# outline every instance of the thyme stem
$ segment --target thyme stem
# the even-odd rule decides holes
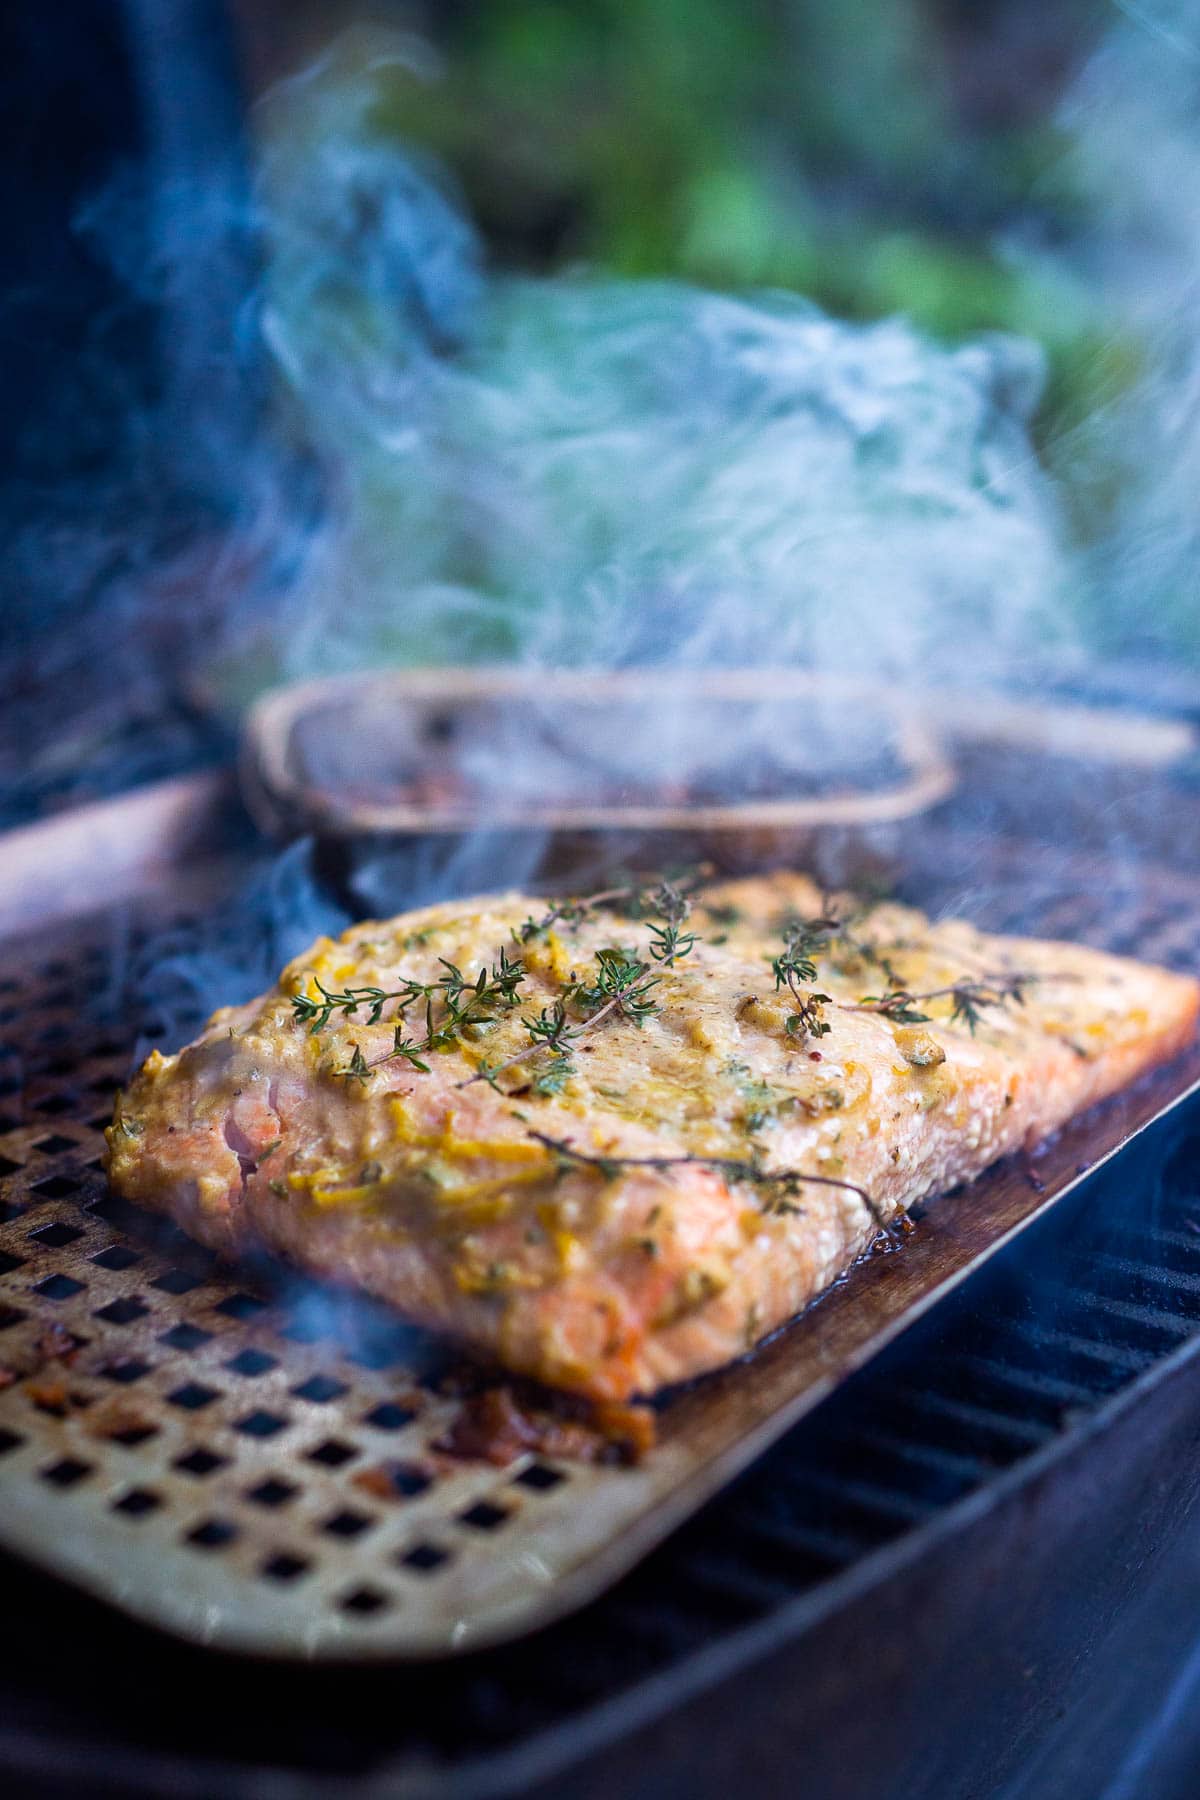
[[[627,1167],[661,1170],[692,1166],[699,1166],[724,1174],[732,1181],[743,1181],[756,1186],[780,1187],[787,1193],[794,1193],[806,1183],[841,1189],[854,1193],[861,1201],[881,1231],[894,1241],[893,1225],[883,1215],[869,1192],[858,1184],[839,1178],[793,1170],[769,1171],[752,1161],[727,1157],[685,1154],[669,1156],[613,1156],[593,1155],[577,1151],[570,1141],[535,1131],[527,1135],[568,1163],[593,1169],[610,1179]]]
[[[589,987],[578,981],[567,987],[538,1020],[524,1020],[531,1042],[499,1065],[485,1065],[456,1086],[463,1089],[483,1079],[493,1086],[498,1075],[526,1060],[537,1050],[550,1049],[558,1056],[566,1055],[568,1047],[616,1012],[638,1023],[658,1007],[648,996],[661,977],[652,973],[653,964],[644,962],[631,952],[601,948],[596,954],[600,973]],[[649,900],[662,920],[651,925],[650,957],[661,966],[672,967],[690,953],[696,942],[695,934],[680,931],[691,907],[680,888],[663,881]],[[567,1022],[566,1001],[595,1009],[573,1026]],[[526,942],[529,935],[523,926],[520,939]],[[623,896],[630,890],[610,890]]]
[[[548,912],[539,919],[527,918],[519,929],[513,933],[518,942],[524,943],[548,930],[559,919],[579,920],[589,911],[621,899],[629,898],[642,891],[636,887],[628,886],[606,890],[584,898],[568,897],[554,904]]]
[[[369,1007],[366,1024],[379,1024],[385,1003],[393,999],[399,1002],[392,1050],[368,1062],[356,1044],[350,1065],[333,1073],[365,1082],[374,1069],[395,1058],[406,1058],[415,1068],[427,1073],[429,1067],[421,1059],[426,1052],[449,1046],[463,1028],[494,1017],[497,1011],[509,1010],[520,1003],[518,990],[526,976],[521,962],[510,960],[502,946],[490,971],[482,969],[473,981],[455,965],[439,957],[446,974],[431,983],[406,982],[402,989],[390,993],[374,987],[331,992],[313,977],[322,998],[319,1002],[297,993],[292,1000],[294,1018],[310,1024],[311,1036],[327,1028],[335,1010],[349,1019],[362,1005]],[[425,1004],[425,1037],[418,1042],[404,1038],[407,1010],[421,998]],[[435,996],[442,1001],[444,1012],[436,1024],[433,1012]]]
[[[951,1023],[963,1022],[973,1036],[980,1021],[982,1008],[1002,1006],[1010,1002],[1024,1004],[1025,988],[1040,978],[1029,973],[1015,973],[998,978],[970,979],[949,983],[935,989],[914,993],[899,986],[880,996],[866,996],[856,1004],[843,1004],[842,1010],[857,1012],[874,1012],[899,1023],[912,1025],[931,1022],[928,1015],[914,1011],[916,1004],[943,998],[953,998]]]
[[[561,1045],[576,1042],[595,1028],[620,1005],[625,995],[617,994],[597,1012],[574,1027],[561,1030],[552,1037],[536,1037],[521,1050],[500,1064],[482,1069],[455,1085],[459,1090],[481,1080],[491,1083],[502,1073],[524,1061],[536,1052],[545,1048],[551,1048],[561,1053]]]
[[[664,896],[671,896],[677,904],[711,877],[714,871],[712,864],[703,864],[675,883],[661,881],[654,889],[638,882],[612,888],[584,897],[570,896],[558,901],[539,919],[527,918],[513,934],[519,943],[526,943],[545,932],[560,919],[578,923],[590,912],[622,900],[631,901],[630,916],[640,916],[651,909],[651,900],[656,903],[656,910],[664,910],[660,903]],[[687,910],[685,906],[678,917]]]

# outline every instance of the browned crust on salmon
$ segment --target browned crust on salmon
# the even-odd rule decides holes
[[[855,925],[854,943],[821,957],[816,987],[833,997],[823,1038],[788,1036],[788,996],[776,994],[768,958],[780,948],[783,915],[819,915],[824,899],[805,877],[783,873],[711,889],[692,915],[697,947],[661,977],[657,1011],[640,1026],[617,1016],[575,1047],[572,1076],[560,1094],[531,1091],[536,1058],[516,1066],[500,1091],[470,1077],[528,1042],[522,1025],[615,940],[647,953],[647,923],[606,913],[556,925],[524,945],[522,1003],[474,1038],[429,1055],[427,1072],[392,1060],[358,1083],[342,1075],[356,1047],[372,1063],[392,1045],[393,1023],[339,1017],[315,1036],[294,1017],[293,996],[331,987],[433,979],[442,956],[474,977],[546,902],[518,895],[443,905],[318,941],[259,1002],[217,1013],[200,1038],[175,1057],[150,1056],[108,1132],[110,1180],[125,1197],[169,1214],[200,1240],[232,1256],[257,1245],[394,1303],[408,1319],[459,1338],[513,1370],[597,1399],[624,1400],[721,1366],[800,1311],[870,1243],[879,1226],[925,1196],[971,1179],[999,1157],[1036,1144],[1073,1116],[1182,1050],[1195,1036],[1200,987],[1191,979],[1077,946],[985,936],[961,921],[933,925],[910,908],[876,906]],[[1030,977],[1022,1001],[986,1008],[974,1034],[937,998],[914,1053],[911,1031],[861,1004],[884,983],[869,950],[881,950],[914,994],[1005,970]],[[768,1188],[733,1177],[720,1158],[823,1176],[774,1209]],[[671,1170],[621,1165],[639,1157],[697,1158]],[[605,1166],[554,1155],[541,1140],[548,1136]]]

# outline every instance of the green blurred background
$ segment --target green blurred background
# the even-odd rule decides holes
[[[802,292],[842,318],[871,319],[898,312],[949,342],[988,328],[1029,334],[1048,350],[1051,376],[1038,423],[1039,447],[1050,460],[1073,459],[1072,506],[1093,507],[1099,472],[1080,469],[1076,428],[1137,373],[1138,347],[1119,332],[1064,246],[1085,245],[1098,227],[1092,195],[1080,190],[1057,116],[1062,99],[1115,15],[1096,0],[721,0],[449,0],[336,7],[310,0],[286,10],[244,5],[246,48],[254,84],[261,87],[328,48],[331,31],[359,24],[358,56],[370,63],[378,48],[371,27],[406,28],[433,51],[387,72],[376,116],[379,131],[427,148],[451,169],[497,263],[543,271],[581,262],[626,276],[675,275],[724,291],[777,286]],[[355,56],[353,30],[337,54]]]
[[[1166,460],[1154,421],[1129,410],[1162,363],[1162,318],[1137,290],[1179,279],[1178,244],[1159,257],[1155,166],[1175,119],[1165,112],[1163,143],[1138,140],[1139,110],[1153,105],[1161,71],[1189,66],[1159,19],[1176,0],[1152,0],[1149,20],[1096,0],[639,0],[370,0],[334,6],[327,0],[243,0],[244,49],[251,87],[261,92],[316,61],[318,90],[369,71],[369,129],[381,142],[414,147],[448,171],[496,269],[544,274],[577,268],[622,277],[675,277],[728,294],[775,288],[803,294],[839,318],[868,321],[901,314],[941,344],[992,330],[1027,335],[1047,353],[1048,379],[1032,429],[1038,455],[1053,480],[1078,583],[1072,603],[1087,656],[1113,660],[1131,653],[1194,668],[1200,649],[1187,504],[1158,520],[1133,495]],[[1107,56],[1117,105],[1108,119],[1103,85],[1080,110],[1078,94],[1099,53]],[[1143,551],[1154,541],[1172,547],[1150,564]]]

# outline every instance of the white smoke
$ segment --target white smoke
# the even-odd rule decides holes
[[[541,281],[487,273],[476,237],[443,177],[379,134],[372,119],[388,57],[344,64],[336,55],[268,103],[262,192],[271,268],[262,326],[298,431],[315,446],[335,488],[331,518],[288,605],[278,678],[391,662],[514,660],[545,666],[788,664],[926,683],[942,675],[1008,679],[1073,633],[1056,498],[1031,449],[1027,430],[1043,384],[1042,353],[1029,342],[993,335],[956,349],[939,348],[899,318],[861,327],[839,323],[794,296],[721,297],[678,284],[620,282],[581,272]]]

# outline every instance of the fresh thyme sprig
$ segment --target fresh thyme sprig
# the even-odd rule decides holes
[[[669,1156],[618,1156],[594,1155],[576,1150],[570,1141],[534,1131],[527,1135],[554,1154],[562,1168],[581,1167],[594,1170],[610,1181],[628,1169],[669,1170],[682,1167],[703,1167],[724,1175],[730,1182],[744,1182],[757,1188],[773,1190],[770,1201],[763,1209],[769,1213],[797,1213],[802,1211],[790,1201],[806,1184],[837,1188],[852,1192],[860,1199],[881,1231],[894,1239],[893,1225],[882,1214],[869,1192],[859,1185],[840,1178],[792,1170],[772,1171],[751,1160],[715,1156],[686,1154]]]
[[[796,918],[787,920],[784,929],[784,950],[781,955],[772,959],[772,966],[777,978],[776,987],[782,986],[784,977],[793,978],[803,982],[814,982],[817,977],[816,956],[824,950],[828,932],[836,928],[837,920],[826,918],[806,920]]]
[[[968,979],[914,994],[899,986],[880,996],[866,996],[846,1010],[875,1012],[896,1023],[912,1026],[931,1022],[931,1015],[917,1010],[918,1004],[944,998],[953,999],[950,1024],[962,1023],[973,1036],[982,1020],[982,1010],[1011,1004],[1024,1005],[1027,988],[1039,978],[1024,972],[1004,975],[996,978]]]
[[[365,1023],[372,1024],[379,1022],[384,1006],[394,1000],[400,1003],[401,1012],[432,991],[428,985],[409,980],[396,990],[385,990],[376,986],[365,986],[337,991],[327,990],[318,977],[313,976],[320,998],[316,1000],[301,992],[292,997],[293,1016],[299,1021],[310,1025],[310,1035],[316,1035],[328,1027],[335,1011],[348,1017],[363,1006],[370,1006]]]
[[[573,1028],[567,1012],[565,1001],[560,995],[534,1019],[528,1018],[521,1020],[531,1039],[530,1049],[543,1046],[557,1053],[564,1053],[564,1047],[570,1040]]]
[[[385,1004],[397,1001],[397,1017],[392,1050],[368,1062],[357,1044],[349,1066],[335,1071],[337,1075],[366,1082],[375,1068],[401,1057],[423,1072],[429,1072],[422,1056],[433,1050],[450,1046],[466,1026],[482,1023],[519,1004],[519,989],[525,978],[525,969],[501,947],[490,969],[483,968],[473,980],[454,964],[439,957],[444,974],[429,984],[409,980],[396,990],[362,987],[330,992],[314,977],[321,998],[317,1001],[301,993],[292,997],[293,1015],[309,1025],[312,1036],[326,1029],[336,1011],[349,1019],[361,1007],[367,1007],[366,1024],[379,1023]],[[407,1037],[407,1013],[412,1006],[423,1001],[425,1010],[425,1034],[420,1040]],[[441,1005],[440,1016],[434,1017],[435,1001]]]
[[[372,1065],[367,1062],[359,1045],[355,1044],[353,1048],[353,1055],[349,1064],[344,1068],[334,1072],[339,1076],[351,1080],[356,1080],[365,1085],[372,1078]]]
[[[624,1016],[639,1022],[657,1010],[657,1003],[651,995],[661,978],[633,952],[619,947],[609,947],[596,950],[597,975],[591,983],[577,982],[567,990],[567,998],[583,1009],[590,1023],[594,1024],[610,1010],[619,1009]]]
[[[585,898],[567,898],[554,904],[541,918],[536,919],[530,914],[513,933],[517,942],[524,945],[545,934],[556,922],[577,923],[583,920],[589,912],[633,895],[637,890],[631,886],[606,890]]]
[[[652,897],[653,908],[661,917],[661,922],[651,926],[651,954],[668,968],[691,952],[696,942],[696,934],[682,932],[680,928],[690,913],[690,902],[679,888],[668,882],[662,882]]]
[[[870,902],[847,914],[835,913],[831,896],[825,896],[825,914],[807,920],[793,914],[785,915],[781,923],[786,942],[796,941],[808,959],[823,955],[830,959],[848,955],[880,969],[891,988],[902,986],[901,978],[883,948],[853,934],[853,928],[874,910],[875,902]],[[816,970],[808,979],[816,979]]]
[[[896,1024],[914,1026],[930,1022],[931,1016],[916,1009],[916,1001],[932,998],[934,994],[915,996],[902,989],[894,989],[881,996],[864,996],[851,1010],[875,1012]]]
[[[467,1021],[464,1015],[517,1004],[517,989],[526,975],[522,964],[510,959],[502,947],[490,973],[483,969],[473,981],[443,957],[438,959],[446,973],[430,984],[408,979],[397,989],[386,990],[376,986],[364,986],[337,991],[327,990],[317,976],[313,978],[320,996],[318,1000],[299,992],[292,997],[293,1017],[310,1025],[310,1035],[316,1035],[328,1027],[335,1011],[349,1017],[367,1006],[366,1024],[379,1023],[385,1005],[395,1000],[399,1017],[403,1017],[412,1006],[423,999],[428,1007],[436,997],[443,1001],[449,1025],[455,1027]]]
[[[787,934],[783,952],[771,960],[776,990],[786,988],[795,1003],[795,1010],[786,1021],[785,1029],[788,1036],[802,1039],[827,1035],[831,1028],[823,1013],[824,1006],[830,1003],[832,997],[805,985],[816,981],[818,972],[814,958],[822,944],[822,932],[837,922],[822,919],[810,921],[797,921]]]
[[[974,1036],[985,1008],[1024,1003],[1026,990],[1037,977],[1026,973],[1008,973],[998,976],[966,977],[933,990],[916,993],[907,990],[896,968],[883,949],[851,934],[851,928],[870,911],[870,907],[841,919],[830,909],[822,916],[808,920],[795,917],[784,919],[785,945],[783,954],[771,960],[777,989],[787,987],[797,1005],[785,1028],[789,1036],[825,1036],[831,1028],[823,1016],[823,1006],[834,1004],[840,1010],[876,1012],[898,1024],[913,1026],[931,1022],[931,1016],[917,1009],[921,1003],[942,998],[952,999],[951,1024],[963,1024]],[[840,947],[880,970],[890,985],[884,994],[864,996],[856,1005],[847,1006],[807,987],[817,979],[817,956],[835,956]]]
[[[458,1086],[465,1087],[480,1079],[494,1086],[499,1075],[521,1063],[539,1050],[550,1049],[560,1060],[569,1058],[569,1047],[615,1013],[638,1024],[659,1009],[652,992],[661,979],[651,964],[626,949],[611,947],[596,951],[597,973],[593,982],[574,981],[536,1018],[522,1019],[531,1042],[498,1065],[484,1065]],[[690,911],[690,902],[679,887],[663,881],[649,898],[661,918],[651,928],[650,957],[661,966],[670,967],[690,953],[697,941],[695,934],[680,930]],[[558,1087],[549,1091],[558,1091],[570,1070],[569,1060]],[[573,1017],[567,1007],[574,1007],[583,1017]],[[546,1092],[545,1084],[534,1083],[536,1091]]]
[[[495,1066],[484,1065],[458,1087],[466,1087],[481,1079],[494,1086],[499,1075],[522,1062],[537,1051],[549,1047],[559,1058],[568,1055],[569,1047],[616,1013],[639,1024],[658,1008],[650,993],[660,978],[653,973],[650,966],[624,950],[614,948],[597,951],[598,974],[592,983],[574,982],[538,1018],[522,1020],[532,1041],[512,1056]],[[582,1009],[584,1017],[573,1022],[566,1009],[570,1002]]]
[[[662,881],[656,884],[631,882],[583,897],[575,896],[558,901],[540,918],[527,917],[513,934],[518,943],[525,944],[546,933],[558,921],[576,925],[591,913],[623,904],[621,908],[628,917],[636,920],[655,912],[670,917],[666,902],[683,908],[676,923],[681,921],[687,910],[686,896],[713,874],[712,865],[704,864],[674,882]]]

